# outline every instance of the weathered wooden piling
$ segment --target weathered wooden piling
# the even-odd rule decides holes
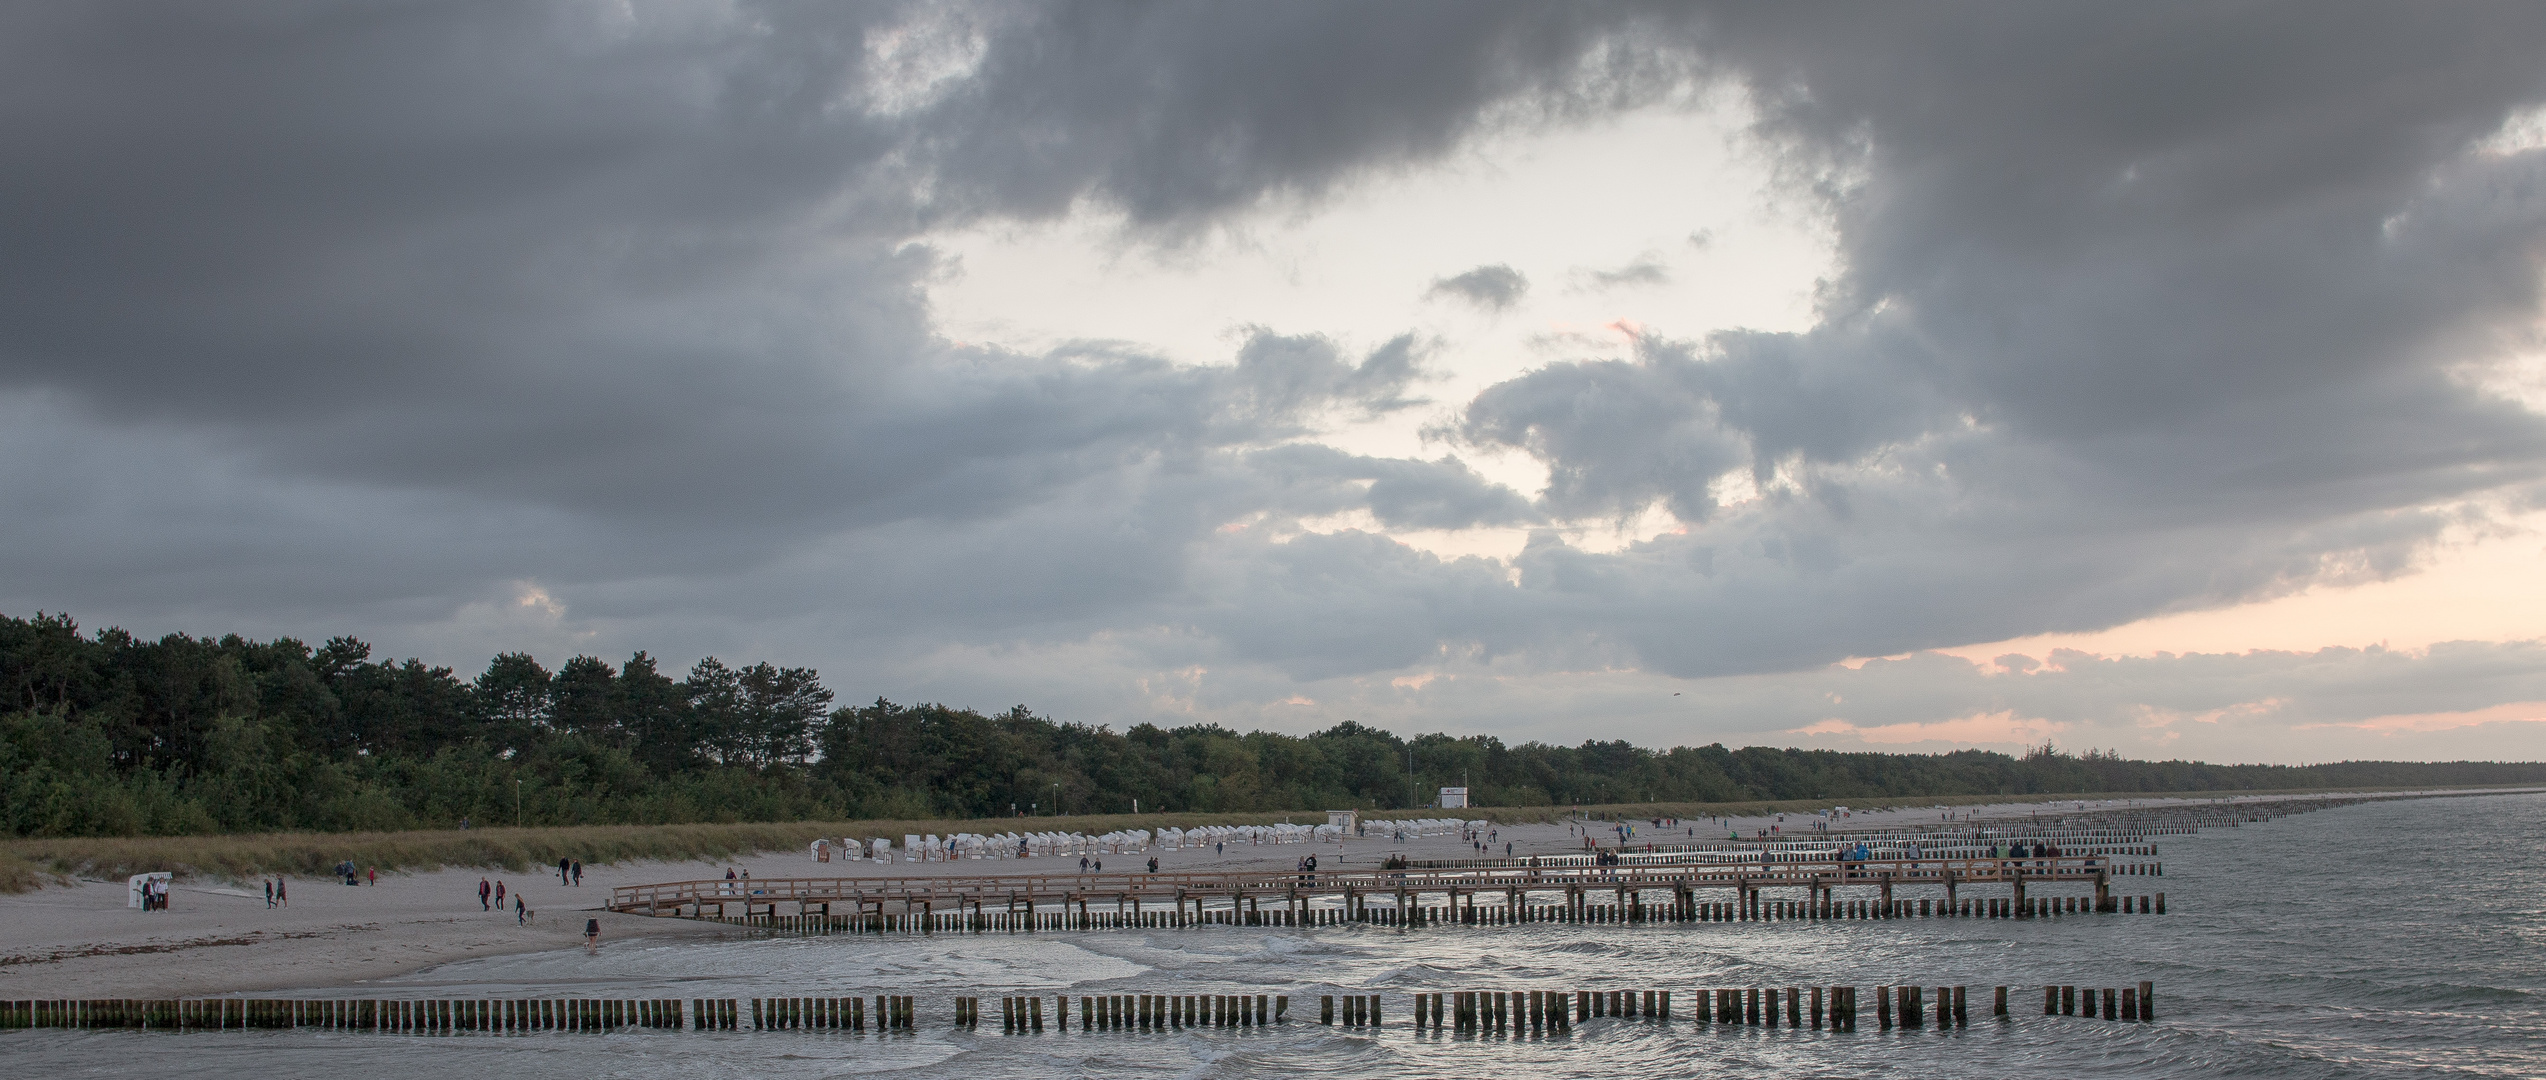
[[[578,1032],[648,1029],[709,1031],[868,1030],[868,997],[772,997],[731,999],[100,999],[0,1001],[0,1027],[159,1030],[300,1029],[424,1034]],[[1618,989],[1564,991],[1503,989],[1413,995],[1415,1028],[1476,1034],[1562,1034],[1577,1020],[1596,1018],[1666,1022],[1675,1018],[1670,990]],[[1183,995],[1079,995],[1079,1031],[1156,1031],[1198,1026],[1258,1028],[1287,1023],[1289,996],[1267,994]],[[1856,988],[1835,986],[1701,989],[1691,1017],[1701,1023],[1798,1028],[1854,1031]],[[2045,1013],[2144,1022],[2154,1019],[2153,982],[2115,988],[2045,987]],[[1896,984],[1876,988],[1878,1027],[1922,1028],[1927,1016],[1923,986]],[[1380,996],[1321,996],[1320,1023],[1356,1027],[1381,1026]],[[1043,1031],[1043,998],[1031,994],[1000,997],[1000,1028],[1011,1035]],[[910,1031],[918,1025],[914,996],[881,994],[872,996],[876,1033]],[[1937,986],[1933,1021],[1939,1027],[1967,1027],[1966,986]],[[984,1023],[981,997],[960,994],[952,999],[952,1024],[972,1030]],[[1059,1029],[1070,1030],[1070,997],[1054,997]],[[2008,987],[1997,987],[1994,1014],[2006,1017]]]

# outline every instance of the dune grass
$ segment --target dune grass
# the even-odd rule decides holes
[[[47,873],[34,864],[13,853],[0,852],[0,894],[20,893],[64,880],[59,873]]]
[[[712,860],[766,851],[801,851],[817,837],[890,838],[898,845],[905,834],[993,833],[1011,830],[1102,832],[1120,829],[1324,822],[1322,810],[1267,813],[1103,815],[1021,818],[576,826],[387,832],[230,834],[204,836],[35,838],[0,841],[0,893],[18,893],[72,876],[116,881],[141,872],[169,871],[184,877],[242,880],[270,873],[322,876],[342,860],[388,872],[460,867],[523,870],[569,858],[596,865],[633,861]],[[2395,789],[2357,788],[2273,791],[2077,793],[2046,795],[1898,796],[1718,803],[1647,803],[1573,807],[1484,807],[1458,812],[1464,817],[1511,824],[1555,822],[1583,814],[1613,820],[1807,813],[1841,804],[1861,810],[2129,799],[2174,800],[2266,795],[2368,793]],[[1444,811],[1364,811],[1373,819],[1444,815]],[[2447,789],[2473,796],[2504,789]]]

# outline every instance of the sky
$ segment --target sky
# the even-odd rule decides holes
[[[2040,745],[2220,761],[2546,759],[2546,7],[2521,4],[816,4],[547,0],[500,3],[23,4],[0,17],[0,613],[71,612],[89,629],[360,639],[472,675],[496,652],[807,664],[842,697],[1033,709],[1066,721],[1314,731],[1348,719],[1402,732],[1927,752]]]

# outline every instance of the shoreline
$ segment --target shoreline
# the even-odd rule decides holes
[[[727,940],[752,936],[752,932],[721,924],[602,911],[614,886],[722,877],[728,867],[756,878],[962,875],[1064,870],[1072,857],[932,863],[813,862],[803,850],[760,852],[717,860],[633,860],[587,865],[581,886],[559,884],[554,867],[524,871],[456,868],[380,874],[378,885],[344,886],[324,877],[289,876],[290,907],[268,908],[258,886],[190,879],[176,885],[170,911],[144,912],[126,908],[123,882],[86,879],[0,897],[0,998],[167,998],[347,987],[417,973],[464,959],[578,948],[586,919],[600,920],[604,948],[630,941]],[[1453,835],[1395,841],[1374,837],[1333,845],[1240,845],[1221,852],[1195,848],[1102,856],[1139,867],[1154,855],[1164,871],[1285,867],[1312,852],[1332,867],[1372,865],[1394,853],[1422,859],[1474,857],[1469,843]],[[2048,801],[1909,807],[1855,814],[1842,827],[1859,828],[1935,823],[1940,812],[1978,820],[2019,820],[2055,807]],[[1520,855],[1578,852],[1582,836],[1565,824],[1497,825],[1498,840]],[[2057,809],[2070,812],[2216,803],[2218,798],[2154,797],[2056,799]],[[511,912],[467,911],[480,881],[501,882],[540,914],[525,926]],[[1664,843],[1694,828],[1700,839],[1720,838],[1730,828],[1748,834],[1777,820],[1771,813],[1639,835]],[[2404,797],[2537,794],[2541,789],[2377,792]],[[2255,804],[2309,797],[2308,792],[2237,798]]]
[[[455,868],[527,873],[567,856],[593,864],[729,860],[761,852],[802,850],[815,837],[898,837],[917,834],[994,833],[1011,830],[1101,832],[1174,826],[1249,825],[1322,820],[1325,811],[1130,814],[1011,818],[538,826],[364,833],[238,833],[188,836],[0,838],[0,896],[22,893],[76,877],[120,881],[134,873],[172,871],[180,881],[243,881],[276,872],[320,877],[340,861],[409,873]],[[1581,814],[1615,822],[1664,817],[1758,821],[1854,802],[1870,803],[1871,812],[1943,809],[2020,816],[2024,811],[2075,803],[2213,803],[2347,795],[2468,796],[2546,790],[2544,784],[2419,788],[2311,788],[2262,791],[2126,792],[1953,796],[1884,796],[1716,803],[1630,803],[1556,807],[1475,807],[1460,813],[1505,827],[1539,824],[1562,825]],[[1440,810],[1364,811],[1365,818],[1441,816]]]

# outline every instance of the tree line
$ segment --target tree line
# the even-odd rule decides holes
[[[165,835],[284,830],[386,830],[480,824],[584,824],[979,817],[1160,811],[1401,810],[1425,805],[1439,786],[1465,784],[1481,807],[1597,804],[2540,782],[2546,764],[2354,762],[2312,766],[2229,765],[2063,754],[2046,745],[2020,757],[1972,749],[1928,756],[1712,745],[1659,750],[1597,739],[1572,747],[1435,733],[1407,738],[1350,721],[1310,735],[1231,731],[1215,725],[1112,727],[1043,717],[1021,705],[1000,713],[884,701],[840,708],[813,669],[703,659],[675,678],[643,651],[617,663],[579,655],[552,672],[527,653],[499,654],[474,678],[416,660],[373,660],[368,644],[340,636],[314,648],[298,640],[172,635],[147,641],[115,628],[84,635],[68,615],[0,618],[0,836]]]

